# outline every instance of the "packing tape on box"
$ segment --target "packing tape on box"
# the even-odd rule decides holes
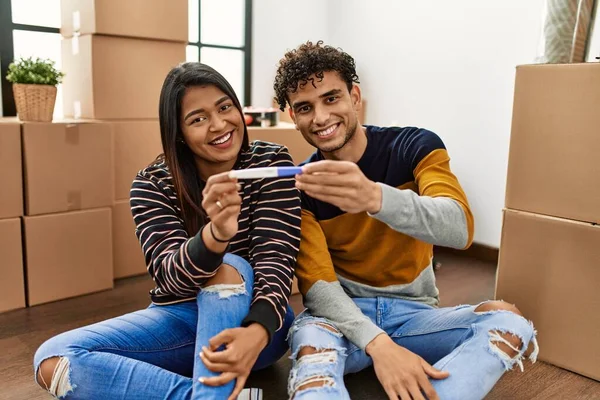
[[[79,191],[68,191],[67,194],[67,209],[71,211],[72,210],[81,210],[81,192]]]
[[[80,31],[81,27],[80,11],[78,9],[77,11],[73,11],[72,16],[73,33]]]
[[[67,124],[66,128],[65,129],[65,141],[67,144],[74,145],[78,145],[79,143],[79,126],[76,124]]]

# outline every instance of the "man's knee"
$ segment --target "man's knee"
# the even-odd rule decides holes
[[[512,312],[518,315],[523,316],[519,309],[514,305],[501,300],[495,300],[491,301],[488,301],[481,304],[475,308],[475,312],[481,312],[498,311],[503,310]]]
[[[512,333],[495,331],[496,330],[491,330],[490,333],[492,335],[491,342],[494,345],[505,354],[509,357],[513,358],[520,354],[521,349],[523,344],[520,338]]]
[[[224,263],[219,266],[215,275],[207,280],[203,287],[212,286],[222,284],[228,285],[233,284],[244,284],[243,280],[239,272],[232,266]]]
[[[503,332],[495,330],[491,330],[490,333],[492,337],[491,341],[497,348],[510,357],[513,358],[519,355],[523,345],[522,340],[516,335],[509,332]],[[519,309],[515,305],[499,300],[494,300],[483,303],[475,308],[475,312],[509,311],[522,317],[523,315]],[[530,354],[533,350],[533,346],[530,345],[528,349],[525,353],[526,356]]]

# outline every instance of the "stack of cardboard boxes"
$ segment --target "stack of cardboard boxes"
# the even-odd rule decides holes
[[[111,229],[112,147],[110,126],[97,123],[76,124],[70,123],[20,123],[15,119],[0,122],[0,135],[2,142],[3,177],[8,186],[3,192],[0,212],[5,217],[22,217],[22,219],[9,219],[2,223],[9,245],[3,241],[3,252],[11,253],[2,268],[10,269],[8,286],[14,294],[3,293],[2,302],[10,303],[3,310],[24,306],[25,292],[30,306],[110,288],[113,287]]]
[[[24,307],[26,303],[25,299],[22,248],[21,222],[20,218],[23,214],[21,151],[20,127],[18,123],[0,124],[0,179],[2,186],[0,193],[0,274],[2,278],[2,292],[0,296],[0,312],[2,312]]]
[[[184,61],[188,33],[187,0],[62,0],[62,14],[64,94],[65,121],[50,123],[22,123],[15,118],[0,120],[0,175],[3,185],[0,195],[0,212],[1,270],[4,288],[0,300],[0,312],[31,305],[35,305],[111,288],[115,278],[145,273],[145,265],[129,208],[129,189],[136,173],[150,163],[162,151],[158,122],[158,100],[163,81],[171,68]]]
[[[161,87],[169,70],[185,60],[185,50],[188,39],[188,2],[184,0],[87,0],[63,0],[61,4],[62,20],[61,32],[64,37],[62,53],[64,70],[66,74],[64,82],[64,110],[67,117],[101,120],[111,126],[113,134],[114,168],[114,201],[112,217],[114,253],[114,277],[118,278],[145,273],[145,265],[140,248],[134,233],[134,226],[129,207],[129,190],[137,172],[151,162],[162,152],[158,119],[158,106]]]
[[[496,297],[515,304],[536,325],[540,347],[540,359],[600,381],[600,342],[597,337],[600,330],[600,297],[597,292],[600,287],[600,162],[598,154],[600,147],[600,63],[522,66],[517,69],[505,210],[496,291]]]

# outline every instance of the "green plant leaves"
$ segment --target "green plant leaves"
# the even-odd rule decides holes
[[[36,58],[35,60],[31,57],[27,58],[22,58],[10,64],[8,68],[7,80],[12,83],[27,84],[57,85],[62,82],[62,79],[65,74],[57,70],[54,66],[54,61],[47,59]]]

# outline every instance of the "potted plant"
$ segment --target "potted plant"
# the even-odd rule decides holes
[[[7,80],[13,84],[13,91],[18,115],[20,120],[25,121],[39,121],[48,122],[52,121],[57,91],[57,86],[65,75],[54,67],[54,62],[48,59],[44,60],[39,58],[34,59],[30,58],[22,58],[10,64],[8,69]]]

